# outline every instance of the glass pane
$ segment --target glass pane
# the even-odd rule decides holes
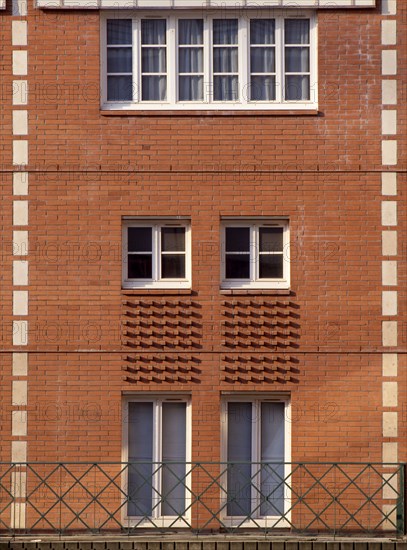
[[[120,19],[108,19],[107,22],[107,45],[124,44],[132,44],[132,20]]]
[[[129,453],[128,460],[131,465],[129,466],[128,479],[128,494],[129,498],[128,509],[128,515],[133,516],[150,516],[152,513],[152,484],[153,436],[153,403],[129,403],[128,432],[128,441]]]
[[[266,402],[261,404],[261,461],[272,463],[266,466],[262,466],[260,491],[261,489],[261,515],[280,515],[284,513],[284,435],[284,403],[268,403]]]
[[[132,73],[132,48],[107,48],[107,73]]]
[[[250,254],[226,254],[226,279],[250,279]]]
[[[167,80],[166,76],[142,76],[142,101],[165,101],[167,94]]]
[[[238,88],[238,76],[214,76],[214,101],[238,101],[239,97]]]
[[[274,48],[252,47],[250,51],[251,73],[271,73],[275,72],[275,52]]]
[[[203,72],[203,48],[179,48],[179,73],[199,73]]]
[[[213,49],[213,53],[214,73],[234,73],[238,72],[238,48],[217,48],[219,47]]]
[[[275,94],[275,76],[252,76],[251,78],[250,97],[252,101],[272,101],[276,99]]]
[[[283,254],[275,254],[271,255],[259,254],[259,278],[264,279],[268,279],[283,278]]]
[[[162,504],[161,509],[162,515],[174,516],[178,514],[183,514],[185,509],[186,441],[186,403],[163,403],[162,408],[162,460],[163,464],[162,477]]]
[[[152,254],[128,254],[128,279],[152,279]]]
[[[213,19],[213,44],[238,44],[238,19]]]
[[[107,81],[107,101],[132,101],[133,97],[133,93],[132,76],[130,75],[128,76],[108,76]]]
[[[285,72],[309,72],[310,68],[309,57],[309,48],[287,47],[285,50]]]
[[[228,227],[225,229],[226,235],[226,252],[250,252],[250,227]]]
[[[179,21],[179,25],[178,29],[179,35],[179,45],[196,45],[203,44],[203,19],[184,19]]]
[[[143,19],[141,27],[141,40],[143,45],[152,44],[158,45],[162,45],[166,44],[166,20],[151,20]]]
[[[203,101],[203,76],[179,76],[179,101]]]
[[[228,425],[227,448],[227,461],[232,464],[228,465],[227,486],[227,516],[245,516],[250,514],[251,508],[251,466],[250,462],[252,458],[251,448],[252,442],[252,404],[249,402],[241,402],[239,403],[228,403],[227,418]],[[242,464],[233,464],[234,462],[247,462]]]
[[[162,271],[161,275],[163,279],[181,279],[185,278],[185,254],[179,254],[175,255],[171,254],[164,254],[161,258]]]
[[[283,228],[259,227],[260,252],[275,252],[283,250]]]
[[[142,48],[142,73],[166,73],[166,48]]]
[[[310,83],[309,76],[295,75],[285,76],[285,100],[310,100]]]
[[[309,44],[310,28],[310,21],[307,19],[285,19],[285,44]]]
[[[128,227],[128,252],[152,252],[152,227]]]
[[[172,228],[166,227],[161,229],[161,250],[165,252],[185,252],[185,228]]]
[[[275,44],[275,19],[252,19],[250,23],[250,44]]]

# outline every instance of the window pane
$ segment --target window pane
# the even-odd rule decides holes
[[[283,250],[283,228],[259,227],[260,252],[274,252]]]
[[[284,418],[285,412],[284,403],[268,403],[266,402],[261,404],[261,461],[273,463],[266,466],[262,466],[260,491],[261,489],[261,515],[280,515],[284,513],[284,484],[282,480],[284,479]]]
[[[162,488],[161,493],[163,499],[161,509],[162,515],[167,515],[172,516],[184,513],[185,509],[186,442],[186,403],[163,403],[162,408],[162,460],[163,464],[162,477]]]
[[[238,19],[213,19],[213,44],[238,44]]]
[[[250,22],[250,44],[275,44],[275,19],[252,19]]]
[[[214,76],[214,101],[238,101],[239,97],[238,88],[238,76]]]
[[[285,44],[309,44],[310,28],[310,21],[307,19],[285,19]]]
[[[128,460],[130,464],[128,475],[128,493],[129,497],[128,510],[128,515],[133,516],[150,516],[152,512],[152,475],[153,445],[153,403],[129,403],[128,432],[128,443],[129,451]]]
[[[163,279],[180,279],[185,278],[185,254],[164,254],[161,258],[162,273],[161,275]]]
[[[271,73],[275,72],[275,52],[274,48],[252,47],[250,52],[251,72],[254,73]]]
[[[203,48],[179,48],[179,73],[199,73],[203,72]]]
[[[276,99],[275,92],[275,76],[251,76],[250,99],[253,101],[272,101]]]
[[[250,254],[226,254],[226,279],[250,279]]]
[[[128,279],[152,279],[152,255],[146,254],[128,254]]]
[[[283,254],[276,254],[270,255],[260,254],[259,259],[259,278],[283,278]]]
[[[309,76],[295,75],[285,76],[285,100],[310,100],[310,83]]]
[[[152,227],[128,227],[128,252],[152,252]]]
[[[250,252],[250,227],[227,227],[225,231],[226,233],[226,252]]]
[[[142,20],[141,30],[142,42],[143,45],[149,44],[162,45],[166,44],[166,20]]]
[[[142,48],[142,73],[166,73],[166,48]]]
[[[132,48],[107,48],[107,73],[132,73]]]
[[[107,45],[124,44],[132,44],[132,20],[118,19],[108,19],[107,22]]]
[[[132,76],[130,75],[128,76],[108,76],[107,81],[107,101],[132,101],[133,97],[133,91]]]
[[[309,57],[309,47],[302,48],[294,47],[285,47],[285,72],[309,72],[310,68]]]
[[[213,52],[213,56],[214,70],[215,73],[234,73],[238,72],[238,48],[222,48],[216,47]]]
[[[203,44],[203,19],[183,19],[179,21],[179,25],[178,29],[179,35],[179,45],[196,45]]]
[[[228,464],[227,487],[227,516],[244,516],[250,514],[251,508],[251,466],[250,462],[252,458],[251,448],[252,442],[252,403],[248,402],[241,402],[239,403],[228,403],[227,416],[228,427],[227,446],[227,460],[229,463],[238,462],[248,462],[245,464]]]
[[[142,76],[142,100],[147,101],[165,101],[167,96],[167,80],[166,76]]]
[[[161,229],[161,250],[165,252],[185,252],[185,228],[170,228],[166,227]]]
[[[179,76],[179,101],[203,101],[203,76]]]

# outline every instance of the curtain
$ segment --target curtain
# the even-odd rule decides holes
[[[310,38],[310,24],[309,20],[293,19],[287,19],[285,22],[285,85],[285,100],[310,100],[310,79],[308,75],[296,74],[291,75],[286,73],[306,73],[310,71],[310,50],[309,46]],[[307,46],[301,47],[302,44]],[[288,45],[296,45],[294,46],[286,46]]]
[[[132,101],[133,97],[132,82],[132,21],[125,19],[111,19],[107,21],[107,99],[110,101]],[[116,73],[128,73],[125,75]]]
[[[178,32],[178,43],[179,47],[178,54],[178,69],[180,74],[178,84],[178,93],[180,101],[202,101],[203,99],[203,34],[203,19],[184,19],[179,21]],[[191,72],[191,76],[187,75]]]
[[[275,43],[275,19],[252,19],[250,22],[250,44],[264,44],[266,45]]]
[[[310,24],[309,19],[285,19],[285,44],[309,44]]]
[[[132,20],[120,19],[108,19],[107,22],[107,45],[119,45],[132,44]]]
[[[166,20],[144,19],[141,23],[141,37],[142,45],[166,45]]]
[[[179,45],[203,45],[203,19],[180,19],[179,22],[178,32],[179,34]]]
[[[143,101],[165,101],[167,96],[167,76],[150,76],[142,75],[142,97]]]

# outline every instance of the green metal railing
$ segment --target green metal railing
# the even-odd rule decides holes
[[[253,529],[262,533],[275,533],[281,530],[305,534],[322,533],[337,534],[390,532],[401,536],[405,531],[405,464],[351,463],[189,462],[154,463],[150,462],[104,463],[67,462],[61,463],[30,462],[26,463],[0,463],[0,533],[19,534],[38,532],[66,534],[77,532],[103,533],[118,532],[129,534],[165,532],[188,530],[195,533],[214,532],[240,532]]]

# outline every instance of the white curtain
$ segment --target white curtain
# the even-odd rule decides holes
[[[179,26],[178,30],[179,34],[179,45],[203,45],[203,19],[181,19],[179,22]]]
[[[263,44],[267,45],[275,43],[275,19],[252,19],[250,22],[250,44]]]
[[[309,20],[293,19],[287,19],[285,22],[285,97],[286,100],[310,100],[310,80],[308,75],[304,74],[288,74],[291,73],[306,73],[310,71],[310,50],[309,46],[310,38],[310,25]]]
[[[204,80],[203,75],[203,19],[186,19],[179,21],[179,26],[178,30],[179,34],[179,48],[178,69],[180,74],[179,79],[179,88],[178,92],[180,101],[203,101],[203,84]],[[193,73],[190,77],[187,73]]]
[[[150,20],[146,19],[141,22],[142,63],[142,101],[165,101],[167,96],[167,78],[165,74],[156,74],[149,76],[149,73],[166,73],[167,69],[166,48],[166,20]]]

